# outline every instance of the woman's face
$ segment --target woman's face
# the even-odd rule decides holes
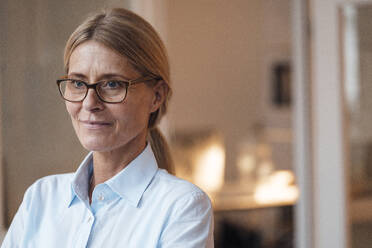
[[[148,119],[151,112],[155,111],[159,108],[161,101],[158,96],[157,87],[149,87],[143,83],[131,85],[128,90],[127,96],[124,102],[114,104],[101,102],[93,89],[89,89],[86,97],[83,102],[74,103],[66,101],[66,108],[72,120],[73,126],[80,141],[87,150],[104,152],[111,151],[125,147],[132,144],[144,145],[146,139]],[[69,62],[69,68],[68,77],[74,79],[78,79],[86,82],[92,84],[102,80],[114,79],[117,80],[127,80],[139,78],[140,76],[130,65],[126,58],[100,43],[93,41],[88,41],[78,46],[72,53]]]

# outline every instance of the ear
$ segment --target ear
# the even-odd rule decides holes
[[[169,88],[167,84],[163,80],[159,80],[152,89],[153,89],[154,95],[151,107],[151,113],[152,113],[158,110],[162,104],[166,99],[166,97],[168,94]]]

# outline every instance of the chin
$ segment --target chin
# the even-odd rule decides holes
[[[88,144],[82,143],[82,145],[86,150],[91,151],[98,152],[102,152],[106,151],[107,147],[104,147],[100,145],[94,144]]]
[[[110,142],[108,142],[101,138],[102,139],[90,139],[84,138],[86,139],[80,139],[80,141],[83,147],[87,150],[91,151],[95,151],[102,152],[112,150],[110,149],[111,147]]]

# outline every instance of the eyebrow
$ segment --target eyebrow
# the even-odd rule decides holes
[[[100,81],[104,79],[108,79],[115,78],[119,77],[125,80],[130,80],[130,79],[120,74],[112,73],[107,73],[99,76],[97,81]],[[81,73],[77,73],[73,72],[68,74],[68,77],[72,77],[70,76],[76,77],[80,79],[87,79],[89,78],[85,75]]]
[[[73,76],[74,77],[82,79],[87,79],[87,78],[84,74],[78,73],[69,73],[68,76],[69,77]]]

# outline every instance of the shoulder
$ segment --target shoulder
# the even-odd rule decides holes
[[[36,190],[41,190],[45,192],[46,193],[51,190],[59,189],[61,187],[65,187],[66,185],[70,185],[73,175],[73,173],[68,173],[64,174],[52,175],[41,178],[37,180],[30,186],[28,190],[32,191],[38,189]]]
[[[60,197],[68,192],[71,186],[71,181],[74,173],[67,173],[69,174],[64,174],[52,175],[41,178],[37,180],[27,189],[24,197],[24,201],[29,204],[36,200],[43,200],[41,201],[51,200],[56,197]]]
[[[159,169],[156,174],[154,178],[153,184],[154,184],[160,189],[173,196],[174,197],[181,197],[185,195],[186,194],[197,198],[201,196],[207,196],[199,187],[183,179],[177,177],[168,173],[167,171],[163,169]]]
[[[188,206],[194,208],[197,210],[206,209],[210,210],[212,205],[210,200],[208,196],[205,192],[195,185],[185,180],[179,178],[170,174],[165,170],[159,169],[154,177],[153,181],[150,185],[150,190],[156,193],[157,198],[161,198],[163,202],[175,206],[173,207],[183,208]]]
[[[156,197],[161,197],[162,206],[159,210],[158,216],[164,214],[165,220],[161,234],[160,242],[162,247],[213,247],[213,211],[211,202],[207,194],[195,185],[187,181],[171,175],[164,170],[158,170],[153,182],[159,188],[161,193]]]

